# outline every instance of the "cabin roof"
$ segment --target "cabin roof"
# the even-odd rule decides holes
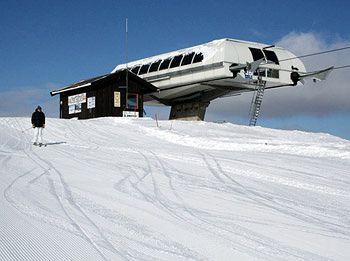
[[[50,92],[51,96],[73,90],[80,89],[93,85],[100,83],[103,81],[106,81],[114,79],[122,79],[126,77],[126,70],[124,69],[122,70],[118,70],[118,71],[103,75],[84,80],[80,81],[64,87],[60,89],[54,90]],[[144,94],[146,94],[154,92],[159,91],[157,87],[145,80],[139,77],[133,73],[129,71],[128,76],[130,81],[131,80],[140,83],[140,92]]]
[[[171,58],[177,55],[181,54],[185,55],[192,52],[199,53],[203,53],[204,57],[204,60],[209,59],[216,53],[220,46],[226,42],[232,42],[241,44],[245,44],[248,47],[255,47],[260,48],[265,47],[270,45],[262,43],[241,40],[229,38],[221,38],[223,39],[218,39],[202,44],[169,52],[152,56],[129,62],[126,64],[120,64],[116,66],[112,72],[114,72],[121,69],[125,69],[127,66],[131,67],[145,64],[154,62],[158,60],[162,60],[167,58]],[[283,50],[283,48],[274,45],[274,49],[278,49]]]

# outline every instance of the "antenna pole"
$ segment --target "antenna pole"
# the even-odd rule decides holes
[[[127,105],[128,99],[128,87],[129,83],[128,74],[128,18],[126,18],[125,21],[125,56],[126,72],[126,107],[128,107],[128,103]]]

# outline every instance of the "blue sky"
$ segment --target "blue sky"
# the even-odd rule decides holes
[[[226,37],[269,43],[276,43],[295,32],[295,37],[284,43],[290,44],[302,34],[309,34],[322,44],[321,49],[348,43],[350,39],[349,1],[198,1],[13,1],[1,0],[0,8],[0,115],[30,115],[29,107],[41,103],[51,108],[50,114],[55,115],[57,101],[49,96],[49,90],[87,78],[110,72],[116,64],[124,62],[124,27],[125,17],[129,18],[129,46],[128,51],[130,60],[141,58]],[[295,115],[288,113],[277,115],[262,113],[259,124],[266,127],[289,128],[326,132],[350,139],[350,118],[348,109],[333,109],[333,104],[329,110],[321,115],[311,110],[300,111]],[[220,99],[208,113],[208,120],[222,119],[243,124],[249,121],[241,114],[228,113],[220,111]],[[151,114],[160,109],[149,109]],[[310,64],[317,65],[319,61],[315,60]],[[266,112],[270,106],[266,101]],[[24,105],[19,101],[27,99]]]

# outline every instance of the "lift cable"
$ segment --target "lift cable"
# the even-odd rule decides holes
[[[342,66],[334,67],[333,70],[343,69],[346,68],[350,68],[350,65],[346,65]]]
[[[333,70],[337,70],[341,69],[350,68],[350,65],[345,65],[341,66],[338,66],[333,68]],[[297,71],[302,74],[315,73],[319,71],[320,70],[316,70],[314,71],[307,72],[301,71]],[[296,70],[284,69],[278,69],[280,71],[289,72],[293,72]],[[267,69],[271,69],[270,67],[266,67],[262,66],[261,68]]]
[[[282,62],[295,59],[303,58],[313,56],[324,54],[328,53],[335,52],[343,50],[350,49],[350,46],[346,46],[346,47],[339,48],[325,51],[314,53],[298,56],[296,57],[288,58],[280,60],[278,61],[281,62]]]

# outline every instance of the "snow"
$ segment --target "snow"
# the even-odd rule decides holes
[[[203,61],[209,61],[223,48],[223,44],[228,41],[233,42],[240,44],[248,44],[251,46],[255,46],[261,48],[269,45],[261,43],[240,40],[236,39],[224,38],[222,39],[217,39],[203,44],[177,50],[170,52],[157,55],[129,62],[128,64],[120,64],[115,67],[112,72],[113,73],[119,70],[124,69],[127,67],[130,68],[135,66],[140,65],[151,63],[173,57],[181,54],[184,55],[188,54],[192,52],[199,53],[203,53]],[[284,50],[284,49],[275,45],[274,49]]]
[[[39,148],[31,145],[32,130],[26,130],[30,125],[30,118],[0,118],[0,260],[350,260],[350,142],[327,134],[277,130],[255,127],[199,122],[161,121],[158,129],[153,119],[105,118],[78,121],[70,120],[49,119],[43,136],[49,145]]]
[[[146,64],[161,60],[162,60],[176,56],[181,54],[185,55],[190,53],[193,52],[198,53],[202,53],[204,57],[203,60],[204,61],[210,60],[217,53],[219,48],[221,48],[221,45],[228,39],[218,39],[220,40],[215,40],[204,44],[191,47],[178,50],[158,55],[138,60],[130,62],[127,65],[129,68],[134,66]],[[113,73],[119,70],[124,69],[126,68],[126,64],[120,64],[115,67],[112,72]]]

